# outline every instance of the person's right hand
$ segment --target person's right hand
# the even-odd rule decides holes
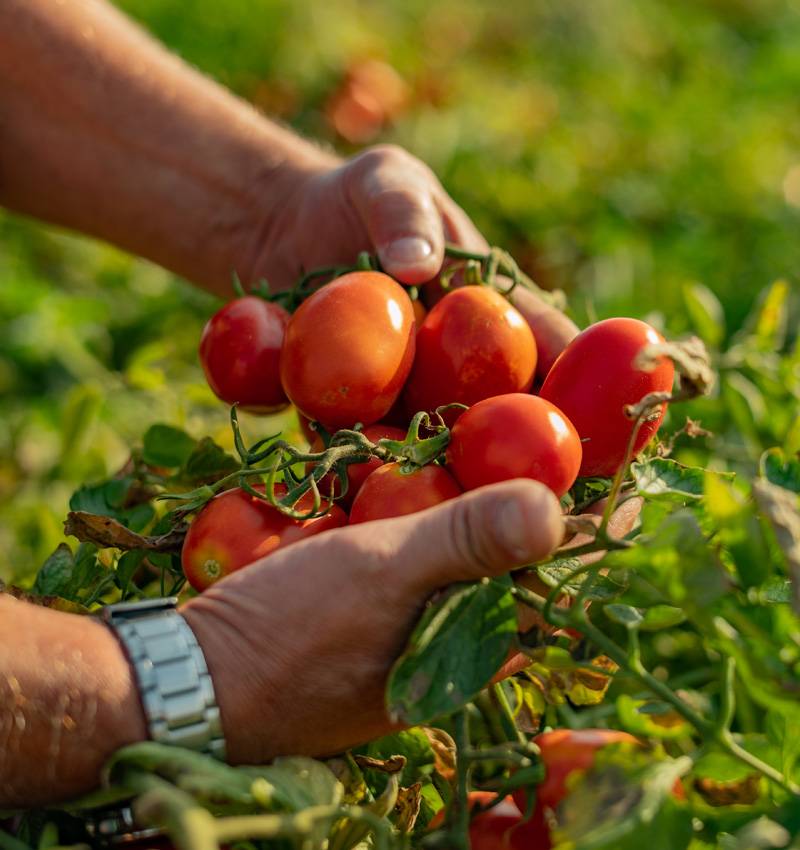
[[[384,700],[387,676],[432,593],[454,582],[493,576],[544,558],[563,541],[564,525],[558,500],[549,489],[537,482],[518,480],[480,489],[421,513],[329,531],[288,547],[218,583],[182,608],[206,655],[221,710],[230,762],[261,763],[282,754],[327,755],[392,731]]]

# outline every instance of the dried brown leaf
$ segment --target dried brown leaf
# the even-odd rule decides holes
[[[132,531],[113,518],[82,511],[71,511],[64,524],[65,535],[76,537],[80,541],[93,543],[102,548],[115,548],[123,550],[143,550],[157,552],[180,552],[188,526],[184,524],[177,526],[167,533],[159,536],[144,536]]]

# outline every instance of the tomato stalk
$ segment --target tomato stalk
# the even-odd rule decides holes
[[[470,749],[469,721],[467,710],[463,709],[454,716],[454,739],[456,746],[456,784],[452,807],[450,811],[451,821],[449,835],[453,843],[454,850],[470,850],[469,830],[470,816],[468,797],[469,776],[471,764],[469,759],[464,758],[464,754]]]

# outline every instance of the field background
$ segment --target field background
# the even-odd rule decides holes
[[[396,141],[427,161],[492,241],[510,249],[544,286],[565,288],[577,321],[617,314],[644,316],[678,334],[690,328],[683,293],[688,284],[701,283],[717,295],[724,309],[724,336],[733,336],[762,288],[779,277],[795,285],[800,253],[800,2],[773,0],[559,0],[494,4],[473,0],[362,2],[349,0],[124,0],[119,4],[188,61],[290,125],[347,155],[366,142]],[[0,212],[0,578],[23,582],[60,540],[68,496],[78,483],[102,477],[119,467],[149,424],[164,420],[227,442],[226,413],[202,383],[195,353],[199,332],[216,301],[164,271],[100,244]],[[377,67],[386,119],[367,125],[342,118],[347,78]]]

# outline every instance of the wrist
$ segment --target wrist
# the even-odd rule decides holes
[[[244,645],[242,631],[238,625],[243,615],[222,599],[214,598],[208,590],[204,595],[193,599],[181,607],[180,611],[194,633],[205,658],[220,711],[223,735],[226,743],[227,761],[233,764],[264,762],[277,755],[275,733],[280,727],[278,720],[279,712],[272,700],[280,690],[276,660],[267,653],[253,653],[248,645]],[[270,730],[269,743],[260,730]]]
[[[272,147],[266,152],[264,166],[252,183],[251,199],[252,213],[248,216],[242,235],[239,270],[240,277],[246,283],[254,283],[263,278],[277,291],[287,289],[295,279],[303,258],[298,256],[303,224],[303,212],[316,185],[341,164],[341,160],[334,155],[295,137],[286,140],[286,147],[278,150]]]
[[[92,618],[57,612],[22,602],[0,595],[0,698],[0,705],[13,706],[10,713],[0,712],[0,738],[5,734],[6,745],[0,752],[0,807],[44,805],[86,793],[98,785],[103,766],[117,748],[146,739],[147,733],[136,684],[124,653],[110,630]]]

